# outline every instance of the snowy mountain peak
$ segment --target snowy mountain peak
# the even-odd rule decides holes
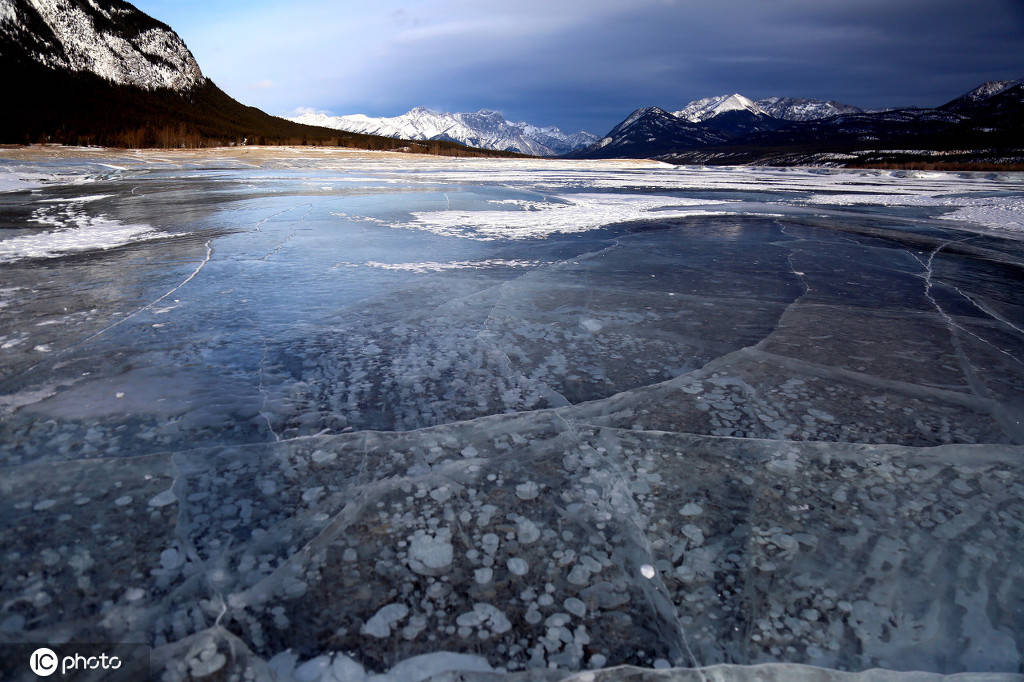
[[[90,72],[112,82],[152,90],[165,88],[181,91],[190,90],[206,81],[192,54],[173,30],[121,0],[0,0],[0,52],[7,58],[32,60],[53,69],[77,72]]]
[[[693,100],[682,109],[672,113],[677,117],[695,123],[703,122],[730,111],[747,111],[756,115],[792,121],[803,121],[821,119],[841,114],[860,113],[861,109],[834,101],[776,96],[753,101],[737,92],[730,95],[722,95]]]
[[[438,112],[422,107],[415,107],[405,114],[394,117],[371,117],[361,114],[334,116],[321,112],[307,110],[289,119],[295,122],[361,133],[413,140],[451,140],[474,147],[517,152],[540,156],[553,156],[567,153],[594,143],[599,138],[585,131],[568,134],[553,126],[540,127],[524,122],[510,122],[499,112],[483,108],[475,112],[449,113]]]
[[[986,82],[965,94],[963,98],[973,101],[977,101],[991,97],[1005,90],[1014,85],[1021,83],[1021,80],[996,80]]]
[[[1015,80],[994,80],[985,82],[975,88],[952,100],[941,107],[946,110],[959,111],[971,108],[1012,89],[1017,86],[1024,84],[1024,78]]]
[[[682,109],[672,113],[676,116],[694,123],[698,123],[714,117],[729,111],[748,111],[757,115],[770,115],[755,102],[738,93],[727,95],[722,95],[704,98],[692,101]]]
[[[649,106],[637,109],[615,127],[609,134],[610,135],[623,131],[631,127],[639,121],[650,118],[657,118],[674,115],[661,108],[656,106]]]
[[[843,114],[850,114],[863,113],[863,109],[831,100],[826,101],[817,99],[773,96],[755,101],[767,114],[776,118],[791,121],[805,121],[822,119]]]

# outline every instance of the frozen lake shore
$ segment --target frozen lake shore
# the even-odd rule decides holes
[[[536,680],[625,664],[650,668],[789,663],[843,670],[1003,673],[986,679],[1021,679],[1024,633],[1024,175],[683,167],[638,161],[465,160],[337,150],[239,149],[192,152],[44,148],[0,151],[0,526],[4,558],[0,588],[0,642],[118,641],[149,644],[166,678],[356,680],[382,672],[412,682],[452,664],[481,679],[531,670]],[[773,679],[779,669],[743,667],[710,679]],[[806,679],[848,679],[806,668]]]

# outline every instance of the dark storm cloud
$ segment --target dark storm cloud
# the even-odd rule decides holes
[[[653,104],[674,109],[694,98],[737,91],[754,98],[776,94],[836,99],[861,106],[938,105],[985,80],[1024,77],[1024,3],[1020,0],[721,0],[550,1],[486,2],[385,2],[368,9],[322,0],[289,3],[287,9],[268,3],[249,5],[243,18],[231,17],[230,25],[203,21],[199,7],[153,0],[139,5],[175,26],[192,47],[208,75],[245,101],[281,113],[302,105],[339,113],[398,114],[417,104],[450,110],[501,109],[508,117],[603,133],[636,107]],[[226,35],[240,38],[223,50]],[[224,17],[223,3],[212,3]]]

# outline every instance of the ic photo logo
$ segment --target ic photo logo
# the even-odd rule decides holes
[[[86,670],[119,670],[122,665],[122,660],[117,656],[111,656],[105,653],[98,655],[87,656],[77,653],[61,657],[51,649],[45,647],[41,647],[32,652],[29,659],[29,666],[33,673],[40,677],[48,677],[54,674],[59,668],[61,676],[65,676],[70,672]]]
[[[59,665],[59,660],[57,655],[52,649],[46,648],[40,648],[31,653],[29,664],[32,672],[41,677],[47,677],[53,674],[57,669]]]

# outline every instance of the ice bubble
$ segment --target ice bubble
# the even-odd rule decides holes
[[[34,505],[33,508],[34,511],[42,511],[50,509],[56,505],[56,500],[52,499],[48,499],[39,502]]]
[[[342,557],[344,561],[348,562],[352,562],[357,561],[358,555],[355,549],[351,548],[347,548],[343,553]]]
[[[640,571],[643,577],[647,579],[653,579],[655,576],[655,570],[653,566],[649,564],[645,564],[640,567]]]
[[[573,567],[568,575],[567,580],[571,583],[577,585],[586,585],[589,581],[591,574],[591,572],[581,565],[578,564]]]
[[[444,485],[430,492],[430,497],[440,504],[448,500],[452,496],[452,491],[450,487],[446,485]]]
[[[159,493],[149,500],[148,505],[157,508],[169,505],[177,501],[177,498],[172,489],[168,489]]]
[[[408,615],[409,610],[406,605],[398,603],[393,603],[385,606],[380,609],[364,624],[360,630],[361,634],[368,635],[377,638],[385,638],[390,636],[392,627]]]
[[[773,539],[774,544],[784,551],[791,552],[798,548],[798,542],[793,536],[786,534],[777,534]]]
[[[192,677],[199,678],[211,675],[221,669],[227,661],[225,656],[217,651],[213,648],[204,648],[197,657],[191,658],[188,661]]]
[[[118,498],[113,501],[116,506],[125,506],[131,503],[133,500],[132,496],[126,495]]]
[[[519,543],[529,544],[534,542],[539,539],[541,533],[535,524],[529,519],[521,518],[517,524],[517,535]]]
[[[535,482],[529,481],[516,486],[515,492],[518,498],[522,500],[532,500],[539,496],[539,487]]]
[[[691,502],[686,504],[680,511],[680,515],[688,517],[697,516],[703,513],[703,509],[700,505]]]
[[[562,613],[556,613],[549,616],[545,621],[545,625],[550,628],[561,628],[570,622],[571,618],[568,614]]]
[[[322,464],[332,462],[337,459],[337,453],[329,452],[322,450],[317,450],[312,453],[311,457],[313,461],[318,464]]]
[[[477,449],[473,445],[469,445],[461,450],[461,455],[466,458],[474,458],[479,454]]]
[[[507,566],[510,572],[516,575],[525,575],[528,571],[528,564],[526,560],[518,557],[508,559]]]
[[[700,528],[692,524],[687,524],[681,529],[684,536],[686,536],[691,542],[691,546],[698,547],[704,543],[704,534]]]
[[[331,664],[331,658],[325,654],[314,658],[302,664],[295,669],[294,674],[294,679],[298,682],[316,682],[323,679]]]
[[[486,533],[481,539],[484,551],[489,554],[495,554],[499,544],[499,539],[497,535],[493,533]]]
[[[453,559],[453,548],[450,542],[450,530],[446,528],[438,530],[437,535],[431,536],[421,531],[414,535],[409,545],[408,558],[410,568],[417,574],[435,576],[440,575],[448,571]]]
[[[172,570],[181,566],[184,562],[184,558],[178,550],[174,548],[168,548],[161,553],[160,560],[162,567],[167,570]]]
[[[363,666],[351,658],[342,654],[338,653],[334,657],[330,670],[330,676],[326,679],[332,679],[338,682],[362,682],[366,676]]]
[[[511,629],[511,623],[503,612],[493,605],[486,603],[476,603],[473,607],[473,611],[461,614],[455,621],[461,627],[485,626],[497,634],[503,634]]]
[[[696,578],[696,572],[692,566],[685,564],[681,564],[680,566],[676,567],[675,572],[677,578],[683,582],[690,583]]]
[[[491,582],[493,575],[493,569],[486,567],[474,570],[474,578],[477,583],[482,585]]]
[[[575,597],[571,597],[566,599],[563,603],[564,608],[570,613],[578,617],[583,617],[586,612],[586,606],[583,601]]]
[[[306,489],[302,494],[302,501],[308,503],[313,503],[319,498],[324,489],[323,486],[317,486]]]

